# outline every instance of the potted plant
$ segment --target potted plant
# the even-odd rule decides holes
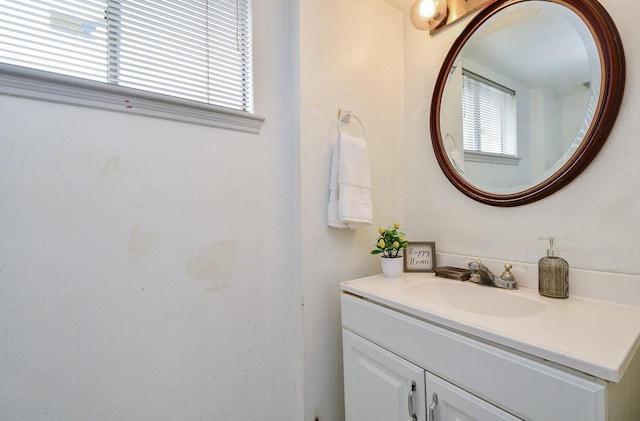
[[[376,247],[370,254],[382,254],[381,265],[384,276],[394,278],[401,276],[403,265],[403,261],[401,251],[409,244],[405,239],[405,233],[399,230],[400,226],[399,223],[395,223],[393,227],[385,228],[379,228],[379,236],[376,241]]]

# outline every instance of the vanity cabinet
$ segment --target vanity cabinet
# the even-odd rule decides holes
[[[425,377],[423,369],[374,344],[343,328],[344,370],[345,382],[346,420],[387,421],[391,420],[406,421],[426,421],[425,402]]]
[[[563,420],[596,421],[633,419],[634,415],[619,406],[631,389],[564,367],[425,320],[343,291],[341,298],[343,333],[346,421],[379,421],[507,420]],[[416,418],[408,412],[412,405]]]
[[[445,420],[449,421],[498,420],[512,421],[518,419],[490,404],[386,350],[346,329],[343,329],[346,415],[346,421],[420,421]],[[428,401],[425,405],[425,395]]]
[[[442,421],[471,421],[475,420],[498,421],[515,421],[519,419],[498,408],[438,377],[426,372],[426,388],[429,406],[429,421],[433,421],[437,420]]]

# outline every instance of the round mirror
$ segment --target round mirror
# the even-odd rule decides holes
[[[446,176],[461,192],[478,201],[495,206],[517,206],[533,202],[556,192],[577,177],[594,158],[606,140],[614,123],[622,99],[625,77],[625,65],[623,49],[616,27],[605,9],[595,0],[495,0],[477,14],[454,43],[440,70],[432,99],[430,127],[434,151],[439,164]]]

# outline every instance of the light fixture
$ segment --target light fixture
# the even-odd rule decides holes
[[[414,0],[410,10],[410,18],[412,23],[417,29],[425,31],[434,29],[440,25],[446,20],[448,9],[446,0]]]

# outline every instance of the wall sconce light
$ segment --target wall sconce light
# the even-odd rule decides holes
[[[424,31],[430,31],[438,27],[446,20],[448,11],[447,0],[414,0],[410,10],[410,19],[415,28]]]

